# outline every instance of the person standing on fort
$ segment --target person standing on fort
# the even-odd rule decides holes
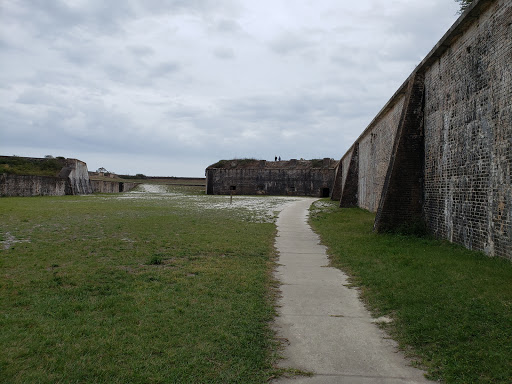
[[[275,156],[275,161],[277,161],[277,156]]]
[[[279,155],[279,161],[281,161],[281,157]]]

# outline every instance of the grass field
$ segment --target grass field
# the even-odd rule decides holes
[[[497,383],[510,384],[512,380],[512,263],[507,260],[490,258],[478,252],[469,251],[459,246],[437,240],[389,234],[379,235],[372,232],[374,215],[360,209],[338,209],[336,203],[323,201],[318,209],[312,211],[311,223],[329,249],[333,265],[349,273],[352,283],[360,288],[362,297],[376,316],[389,315],[394,321],[386,326],[387,330],[406,352],[428,369],[430,378],[449,383]]]
[[[262,383],[279,372],[274,367],[277,345],[268,324],[274,317],[271,273],[273,256],[274,214],[285,198],[235,198],[232,205],[226,196],[202,196],[199,188],[149,187],[149,193],[142,188],[138,191],[117,195],[11,198],[0,198],[0,382],[11,383]]]
[[[275,315],[272,293],[273,243],[275,214],[289,198],[236,196],[231,204],[229,196],[205,196],[202,188],[147,184],[125,194],[0,199],[0,382],[11,383],[261,383],[283,373],[274,367],[279,346],[269,325]],[[372,232],[373,214],[357,209],[338,209],[333,201],[321,200],[312,211],[312,225],[329,247],[333,264],[349,273],[353,284],[359,286],[363,298],[376,316],[387,315],[395,321],[385,327],[407,353],[428,369],[431,378],[450,383],[509,383],[512,373],[512,263],[467,250],[455,245],[431,239],[392,235],[377,235]]]

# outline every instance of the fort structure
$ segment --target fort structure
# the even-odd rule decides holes
[[[135,187],[138,183],[90,179],[86,163],[76,159],[54,158],[33,158],[10,156],[0,156],[0,166],[3,166],[4,172],[0,173],[0,196],[11,197],[81,195],[95,193],[116,193],[130,190]],[[21,165],[21,170],[15,168]],[[22,170],[28,170],[25,175]]]
[[[243,193],[324,196],[328,191],[333,200],[339,200],[341,207],[360,207],[376,213],[374,229],[382,232],[402,227],[425,226],[432,235],[484,252],[488,255],[512,259],[512,0],[474,0],[471,4],[395,93],[332,170],[334,162],[320,169],[310,166],[293,168],[292,162],[252,162],[248,165],[228,161],[221,167],[214,165],[207,168],[207,193],[214,194]]]
[[[337,163],[334,159],[325,158],[317,160],[301,160],[293,159],[286,161],[270,161],[249,159],[237,160],[222,160],[206,168],[206,188],[207,194],[233,194],[276,195],[307,196],[329,197],[334,180]]]
[[[90,182],[94,193],[118,193],[127,192],[131,190],[141,183],[138,183],[121,181],[109,180],[103,180],[91,179]]]
[[[489,255],[512,258],[512,0],[477,0],[469,7],[419,65],[344,155],[337,170],[332,198],[340,201],[340,207],[356,206],[376,212],[375,230],[384,231],[421,222],[437,237],[461,244],[470,249],[482,250]]]
[[[5,164],[15,164],[19,163],[23,168],[28,170],[27,174],[18,171],[0,173],[0,196],[48,196],[71,195],[89,194],[93,192],[90,182],[86,163],[77,159],[53,158],[32,158],[22,157],[0,156],[0,165]],[[12,167],[5,165],[6,170],[9,171]],[[40,169],[41,174],[38,173]]]

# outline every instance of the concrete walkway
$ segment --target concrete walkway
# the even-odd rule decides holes
[[[280,367],[289,367],[314,372],[314,377],[284,378],[273,382],[278,384],[291,383],[296,384],[309,383],[313,384],[340,383],[360,384],[429,383],[423,376],[423,372],[410,366],[403,356],[396,350],[396,344],[382,332],[358,298],[358,290],[346,288],[347,276],[338,269],[327,267],[329,263],[324,246],[319,245],[319,238],[311,229],[307,223],[308,208],[315,199],[305,198],[286,206],[277,219],[278,233],[275,244],[280,256],[276,276],[282,282],[279,315],[276,321],[277,330],[280,337],[287,339],[289,343],[284,352],[285,359],[280,363]]]

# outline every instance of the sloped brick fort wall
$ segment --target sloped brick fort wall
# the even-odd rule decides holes
[[[357,206],[376,212],[375,230],[382,231],[423,221],[434,235],[463,245],[470,249],[482,250],[489,255],[512,258],[512,0],[480,0],[474,2],[420,64],[342,158],[337,169],[333,199],[340,199],[340,207]]]
[[[206,171],[207,194],[277,195],[307,196],[330,197],[334,180],[335,170],[337,162],[331,159],[321,160],[296,160],[269,162],[262,160],[224,160],[208,167]]]
[[[54,177],[46,176],[20,175],[12,174],[0,174],[0,196],[12,197],[15,196],[25,197],[32,196],[53,196],[72,195],[89,194],[93,192],[90,182],[86,163],[76,159],[64,159],[64,165],[59,174]],[[35,161],[45,159],[31,159]]]

